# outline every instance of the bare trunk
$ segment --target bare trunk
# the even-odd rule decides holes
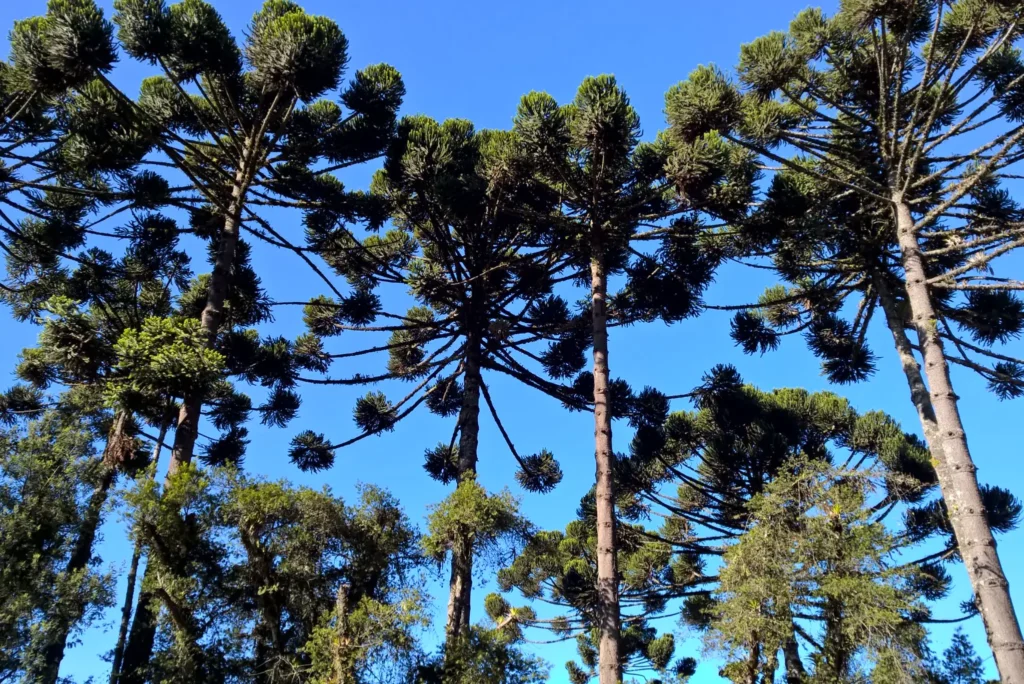
[[[126,440],[131,440],[124,433],[128,418],[124,412],[117,412],[108,435],[100,466],[102,470],[83,516],[76,541],[65,569],[65,575],[69,578],[86,570],[92,557],[96,535],[102,520],[102,510],[108,499],[110,490],[126,455]],[[84,611],[85,606],[76,606],[71,614],[53,616],[49,621],[53,630],[46,640],[42,654],[44,669],[35,676],[34,680],[46,684],[57,682],[60,665],[64,655],[68,638],[72,629]]]
[[[800,655],[798,642],[795,636],[790,636],[786,641],[783,648],[783,652],[787,684],[803,684],[806,679],[806,672]]]
[[[743,679],[744,684],[757,684],[757,676],[760,670],[760,660],[761,648],[755,632],[754,639],[747,661]]]
[[[942,442],[939,436],[939,430],[928,389],[920,370],[920,366],[915,356],[912,343],[906,334],[906,317],[899,309],[895,298],[883,276],[876,276],[872,282],[879,295],[879,300],[894,342],[910,390],[911,398],[919,417],[924,435],[932,453],[933,465],[937,471],[942,467],[945,461],[942,451]]]
[[[481,339],[474,330],[467,335],[464,375],[464,391],[459,419],[460,433],[457,474],[458,484],[476,478],[479,428],[479,406],[481,379],[480,361],[481,349]],[[453,543],[446,628],[446,638],[450,640],[455,637],[465,635],[469,629],[472,586],[473,548],[472,531],[468,531]]]
[[[127,636],[130,625],[134,600],[134,593],[138,570],[142,553],[140,544],[136,542],[127,579],[127,584],[124,601],[122,607],[118,638],[114,650],[111,673],[109,680],[110,684],[116,684],[120,679],[120,672],[126,645]]]
[[[594,245],[591,263],[595,440],[597,543],[597,565],[598,627],[600,632],[599,653],[599,684],[617,684],[621,679],[620,644],[620,619],[615,530],[614,454],[612,446],[612,433],[609,388],[608,339],[606,302],[607,278],[599,245]]]
[[[196,395],[185,398],[179,411],[174,441],[172,445],[171,457],[166,475],[168,480],[175,474],[182,465],[190,463],[194,454],[194,449],[198,434],[198,421],[201,413],[203,397]]]
[[[1003,684],[1024,684],[1024,640],[1013,608],[1009,587],[996,550],[996,544],[987,520],[973,462],[968,447],[943,348],[937,332],[937,318],[927,286],[923,257],[920,250],[909,205],[898,194],[893,199],[912,325],[917,334],[937,426],[933,455],[940,463],[937,474],[959,549],[969,576]]]
[[[349,648],[348,621],[348,602],[350,586],[343,584],[338,588],[335,611],[336,615],[336,637],[333,656],[333,661],[335,677],[334,684],[351,684],[355,681],[351,671],[351,659],[348,652]]]
[[[156,629],[156,617],[153,607],[155,598],[151,592],[142,589],[140,593],[126,646],[117,684],[144,684],[148,677],[148,670],[154,642]]]
[[[118,684],[132,613],[137,575],[142,553],[142,546],[137,540],[134,546],[132,559],[126,581],[127,585],[121,613],[121,619],[118,636],[113,655],[112,666],[109,684]],[[159,463],[159,459],[169,427],[170,418],[164,418],[162,422],[149,467],[151,478],[155,478]]]

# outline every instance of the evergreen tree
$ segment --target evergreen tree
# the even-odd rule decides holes
[[[35,25],[41,27],[35,40],[26,43],[25,52],[37,65],[74,60],[76,72],[92,79],[84,86],[95,99],[111,101],[122,127],[156,150],[156,164],[169,164],[187,177],[190,187],[175,203],[189,209],[194,230],[210,239],[214,270],[195,293],[207,346],[214,346],[230,321],[226,304],[246,259],[239,233],[244,229],[280,247],[300,253],[262,217],[256,207],[331,206],[351,216],[359,202],[330,173],[381,154],[392,132],[403,89],[398,73],[383,64],[359,73],[339,99],[352,113],[345,115],[337,102],[319,97],[337,86],[347,59],[347,41],[333,21],[308,15],[293,3],[270,1],[254,16],[243,51],[210,5],[190,0],[168,7],[161,2],[127,0],[116,4],[118,36],[127,54],[159,67],[163,75],[145,80],[137,103],[118,90],[108,78],[114,55],[113,27],[90,0],[68,3],[54,1]],[[192,459],[202,404],[210,398],[194,392],[183,398],[170,463],[171,472]],[[151,619],[136,620],[124,665],[129,673],[145,667],[152,641]],[[295,414],[299,395],[277,382],[269,404],[273,414]],[[45,69],[32,74],[42,84],[53,75]],[[311,170],[322,159],[329,166]]]
[[[88,239],[126,238],[124,232],[107,230],[104,223],[128,210],[153,211],[166,204],[173,194],[167,182],[151,171],[138,168],[151,145],[144,135],[126,120],[124,108],[102,92],[91,75],[95,69],[108,69],[115,58],[113,47],[103,44],[110,34],[99,11],[87,3],[54,3],[49,15],[16,22],[11,32],[11,62],[0,67],[0,99],[4,104],[0,129],[1,187],[0,239],[8,272],[0,293],[21,320],[36,315],[39,306],[60,287],[62,270],[72,264],[100,269],[104,266],[73,252],[83,247]]]
[[[434,662],[429,662],[418,668],[414,684],[474,684],[478,682],[493,682],[497,684],[540,684],[547,681],[548,669],[545,663],[537,658],[523,654],[505,634],[473,626],[464,638],[448,646],[445,653]]]
[[[313,333],[329,337],[345,330],[391,333],[386,344],[339,356],[362,357],[386,351],[388,355],[386,374],[316,381],[334,384],[400,379],[416,384],[399,402],[389,402],[377,391],[358,401],[354,415],[361,434],[341,445],[327,445],[321,436],[309,432],[296,438],[292,455],[302,468],[328,468],[335,448],[392,428],[421,404],[440,416],[458,416],[450,443],[427,450],[425,468],[437,480],[467,488],[453,497],[489,496],[476,483],[481,402],[486,404],[520,469],[517,480],[530,491],[550,491],[562,476],[550,452],[520,456],[505,429],[484,379],[485,370],[504,372],[535,386],[553,386],[515,361],[512,354],[542,339],[555,339],[568,322],[568,306],[549,292],[563,261],[547,244],[546,227],[533,219],[550,211],[554,199],[537,179],[516,135],[501,131],[475,131],[470,123],[459,119],[439,123],[422,116],[402,119],[399,133],[371,187],[395,226],[383,235],[373,234],[360,242],[325,212],[318,212],[308,224],[325,230],[311,237],[316,252],[356,287],[355,294],[337,302],[323,296],[305,305],[306,322]],[[489,533],[464,524],[465,533],[447,539],[451,563],[447,637],[469,634],[474,538],[484,539]],[[380,310],[380,300],[373,289],[382,284],[400,285],[409,290],[417,302],[404,316]],[[388,326],[371,325],[377,316],[387,317]]]
[[[737,317],[736,336],[750,350],[774,347],[779,337],[764,318],[792,324],[803,305],[815,311],[801,323],[833,380],[850,381],[865,378],[874,366],[863,336],[876,304],[885,315],[932,453],[956,534],[1004,682],[1024,681],[1024,643],[988,524],[949,372],[949,364],[961,361],[990,380],[997,394],[1019,395],[1018,361],[987,348],[1020,333],[1020,304],[1013,294],[1020,284],[988,271],[995,259],[1020,245],[1016,206],[1000,184],[1019,160],[1017,144],[1024,134],[1016,112],[1022,68],[1016,47],[1019,7],[1013,3],[983,1],[882,3],[850,0],[831,19],[814,9],[799,14],[787,33],[773,33],[743,47],[738,70],[742,91],[714,68],[702,67],[668,93],[666,106],[676,139],[689,148],[738,143],[781,172],[773,175],[764,203],[768,215],[753,221],[754,243],[767,245],[783,275],[799,285],[794,292],[777,292],[762,302],[773,312]],[[842,300],[853,292],[867,293],[852,325],[838,316]],[[799,218],[813,196],[828,198],[821,223],[807,224]],[[964,341],[957,327],[970,331],[979,345]],[[914,353],[923,359],[923,376]]]
[[[29,295],[13,294],[9,301],[28,310],[37,309],[44,282],[57,293],[44,302],[39,346],[24,351],[17,372],[39,392],[54,384],[67,389],[55,402],[60,409],[93,421],[106,436],[96,471],[100,473],[66,570],[70,575],[83,570],[92,561],[94,541],[113,485],[119,474],[133,475],[146,465],[146,456],[140,455],[139,423],[148,419],[166,431],[167,410],[174,392],[169,388],[144,393],[137,390],[130,396],[115,390],[120,338],[151,317],[165,315],[170,311],[172,291],[188,281],[187,257],[175,248],[176,235],[173,223],[159,215],[148,213],[140,215],[123,231],[133,236],[127,254],[121,259],[95,248],[79,255],[79,266],[68,274],[56,263],[35,269],[40,279]],[[41,659],[51,664],[48,672],[39,674],[40,681],[55,682],[68,637],[78,618],[66,611],[46,620],[47,648]],[[178,347],[177,383],[182,384],[210,376],[209,361],[200,361],[198,367],[191,367],[185,348]],[[220,375],[219,361],[212,362],[214,379]]]
[[[732,681],[747,684],[773,680],[779,654],[799,633],[812,650],[810,672],[798,678],[810,682],[908,682],[924,680],[926,672],[921,643],[924,631],[912,623],[913,615],[923,610],[920,582],[915,582],[916,567],[896,567],[891,559],[900,544],[877,518],[869,499],[878,473],[839,468],[822,461],[799,458],[787,461],[774,480],[748,504],[749,519],[746,531],[725,554],[714,607],[711,611],[709,642],[728,653],[722,674]],[[793,682],[795,672],[789,671],[786,678]]]
[[[958,628],[952,638],[950,646],[943,653],[943,659],[940,678],[943,684],[984,684],[985,680],[984,675],[983,661],[977,655],[970,641],[962,629]]]
[[[173,475],[162,492],[152,481],[142,483],[130,497],[134,528],[156,570],[149,587],[168,608],[159,621],[150,677],[158,681],[179,682],[193,681],[324,682],[408,681],[419,659],[417,633],[426,619],[424,598],[418,589],[418,568],[424,562],[417,549],[418,536],[392,496],[379,489],[365,487],[357,505],[348,505],[330,493],[246,478],[233,468],[209,472],[190,464]]]
[[[750,526],[749,501],[763,494],[791,459],[809,457],[843,470],[870,469],[880,484],[870,502],[872,522],[896,527],[904,565],[920,565],[924,572],[914,575],[918,590],[931,600],[947,592],[948,576],[939,559],[949,559],[955,548],[942,502],[927,497],[937,481],[926,450],[915,437],[905,434],[891,418],[877,412],[860,415],[835,394],[791,389],[765,392],[744,385],[735,368],[717,367],[691,395],[698,411],[669,413],[667,400],[647,405],[648,421],[637,428],[629,459],[620,460],[617,471],[619,511],[634,523],[620,525],[620,591],[631,630],[638,636],[627,653],[633,671],[669,666],[673,651],[646,627],[649,620],[663,614],[672,600],[683,600],[684,617],[695,627],[706,629],[712,605],[707,602],[716,588],[718,561]],[[581,635],[582,666],[572,666],[579,681],[586,681],[595,656],[586,632],[593,623],[589,613],[596,604],[591,583],[596,572],[594,540],[586,531],[594,512],[592,495],[583,500],[580,518],[561,532],[540,532],[510,567],[498,574],[502,590],[518,589],[528,598],[541,598],[570,608],[574,614],[552,620],[523,620],[524,625],[547,627],[564,636]],[[993,506],[990,516],[996,529],[1013,529],[1021,505],[1001,491],[1002,507]],[[806,669],[797,638],[779,645],[790,677],[796,680]],[[930,536],[942,541],[942,550],[919,559],[915,547]],[[644,522],[656,515],[664,520],[659,529],[650,529]],[[673,664],[684,672],[693,665],[683,658]],[[928,622],[927,612],[916,612],[915,620]],[[779,655],[763,652],[765,658]]]
[[[567,377],[583,369],[582,354],[589,345],[593,350],[593,374],[579,377],[575,386],[585,392],[591,383],[595,419],[596,507],[599,607],[596,624],[601,634],[600,676],[602,684],[612,684],[621,678],[620,622],[615,542],[614,477],[615,458],[610,426],[613,416],[627,414],[613,405],[614,384],[610,381],[608,359],[608,328],[610,315],[620,323],[659,317],[667,321],[680,320],[699,311],[700,297],[718,260],[716,251],[702,242],[703,228],[697,216],[683,216],[669,229],[657,223],[682,211],[664,179],[669,150],[665,140],[640,144],[640,121],[622,88],[609,75],[584,80],[572,104],[561,107],[547,94],[533,92],[522,99],[513,127],[537,162],[543,178],[556,192],[561,204],[553,226],[557,244],[564,250],[579,281],[590,284],[589,322],[552,348],[543,365],[556,377]],[[613,301],[608,299],[608,276],[625,272],[630,276],[629,285]],[[637,251],[631,244],[643,238],[660,240],[657,257]],[[722,168],[712,184],[722,185]]]
[[[105,477],[103,464],[94,457],[94,441],[102,436],[85,416],[51,409],[37,418],[5,430],[0,435],[0,551],[5,559],[0,570],[0,638],[5,646],[0,652],[0,680],[55,681],[58,662],[50,661],[54,629],[62,631],[61,647],[101,619],[104,610],[113,604],[113,576],[90,555],[84,563],[76,563],[85,529],[92,524],[94,491]]]

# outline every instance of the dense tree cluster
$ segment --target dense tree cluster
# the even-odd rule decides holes
[[[520,684],[547,681],[551,669],[526,644],[539,638],[575,642],[578,656],[564,665],[569,681],[684,683],[710,657],[724,679],[738,683],[984,682],[983,660],[960,630],[940,657],[930,643],[929,624],[981,618],[1001,681],[1024,684],[1024,641],[994,537],[1017,527],[1024,507],[1011,491],[978,481],[950,370],[980,374],[999,401],[1024,396],[1024,363],[1006,346],[1024,331],[1024,283],[1005,272],[1011,251],[1024,246],[1024,210],[1011,191],[1024,158],[1024,4],[1008,0],[843,0],[834,16],[806,9],[788,27],[742,46],[734,72],[702,65],[665,94],[666,129],[646,138],[626,91],[612,76],[587,77],[567,104],[538,91],[523,95],[508,130],[480,130],[467,120],[399,115],[406,87],[395,68],[379,63],[348,74],[348,41],[339,25],[288,0],[265,1],[238,38],[207,0],[115,0],[110,18],[91,0],[49,0],[45,14],[15,23],[0,71],[0,297],[11,319],[38,327],[37,344],[22,351],[0,403],[0,681],[57,683],[71,676],[64,654],[114,614],[109,683]],[[730,334],[744,353],[765,355],[800,333],[832,384],[863,382],[875,373],[883,324],[904,373],[923,440],[880,411],[858,411],[835,393],[751,387],[733,366],[717,365],[685,396],[632,385],[609,371],[616,328],[697,318],[710,306],[734,312]],[[265,478],[245,467],[252,420],[283,431],[298,417],[309,385],[365,387],[352,409],[354,433],[315,424],[293,432],[287,458],[301,471],[329,471],[345,446],[394,430],[419,409],[450,425],[450,440],[422,447],[424,475],[451,487],[419,530],[383,481],[361,487],[355,499]],[[513,489],[548,495],[564,474],[553,452],[521,453],[499,410],[498,377],[594,417],[595,478],[565,528],[542,531],[527,518]],[[728,262],[772,271],[779,283],[744,302],[705,302],[716,269]],[[289,257],[320,290],[283,302],[253,255],[254,247]],[[507,489],[489,491],[481,483],[480,429],[491,421],[517,469]],[[123,595],[113,558],[100,557],[101,527],[117,514],[129,538]],[[956,617],[937,613],[956,566],[965,568],[973,594]],[[429,575],[448,567],[444,629],[432,621]],[[303,329],[271,336],[265,326],[280,306],[301,306]],[[120,55],[148,72],[133,94],[112,79]],[[474,621],[474,580],[489,572],[498,586]],[[704,639],[703,652],[683,653],[669,618]],[[344,186],[349,169],[367,172],[365,190]]]

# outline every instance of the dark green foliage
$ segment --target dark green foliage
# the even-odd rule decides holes
[[[261,415],[261,422],[266,425],[271,425],[279,427],[283,427],[297,414],[300,400],[298,394],[292,390],[280,387],[275,387],[265,403],[259,407],[258,411]]]
[[[26,385],[15,385],[0,395],[0,424],[10,427],[22,416],[26,416],[41,411],[43,395],[41,391],[32,386]]]
[[[540,169],[549,185],[561,195],[562,215],[555,223],[554,243],[565,252],[582,279],[589,279],[590,258],[600,258],[608,275],[625,272],[630,278],[623,292],[613,298],[613,315],[625,321],[648,320],[659,317],[672,322],[693,315],[700,310],[700,298],[721,255],[709,243],[697,216],[679,216],[668,228],[651,231],[649,238],[658,240],[658,248],[650,255],[638,255],[632,262],[628,247],[642,224],[681,214],[691,208],[668,194],[663,171],[670,151],[664,138],[652,143],[639,143],[639,120],[626,95],[612,76],[599,76],[583,81],[573,102],[560,108],[547,93],[531,93],[522,99],[515,121],[515,130],[530,153],[541,163]],[[557,378],[572,375],[575,369],[550,365]],[[668,268],[656,268],[657,263],[670,264]],[[583,350],[589,344],[581,339]]]
[[[1012,292],[974,290],[967,293],[965,306],[956,313],[955,320],[967,327],[971,335],[978,343],[990,345],[1005,342],[1019,337],[1024,324],[1024,302]]]
[[[425,450],[424,459],[424,470],[434,479],[444,484],[450,484],[457,479],[458,469],[458,451],[452,446],[440,442],[435,448]]]
[[[0,552],[5,560],[0,569],[0,639],[4,644],[0,658],[0,678],[35,681],[48,675],[46,650],[53,635],[65,627],[75,637],[102,619],[103,611],[113,603],[113,576],[93,562],[73,573],[66,570],[89,507],[90,497],[104,473],[93,446],[98,436],[85,421],[50,410],[37,419],[0,433]]]
[[[934,497],[937,464],[923,444],[883,413],[858,413],[833,393],[752,389],[733,367],[717,366],[692,393],[694,411],[673,413],[667,395],[613,378],[601,392],[633,434],[626,454],[603,450],[614,485],[588,492],[564,531],[537,532],[508,491],[489,493],[477,480],[480,412],[491,415],[518,466],[514,479],[530,493],[551,493],[564,475],[550,451],[519,455],[487,384],[500,373],[582,411],[598,402],[586,355],[615,326],[693,318],[718,265],[727,258],[763,257],[784,282],[736,313],[730,334],[747,354],[766,353],[800,332],[832,383],[863,382],[876,370],[868,327],[881,310],[892,332],[914,330],[915,312],[890,206],[907,201],[936,313],[911,356],[933,337],[1003,399],[1024,395],[1024,364],[997,350],[1024,331],[1020,282],[998,275],[993,260],[1016,246],[1024,213],[1003,181],[1020,157],[1008,135],[1003,160],[928,147],[973,126],[972,101],[1014,127],[1024,118],[1024,62],[1015,46],[988,49],[1022,8],[1005,0],[928,3],[845,0],[834,18],[808,9],[789,28],[742,47],[736,83],[713,67],[700,67],[666,95],[669,130],[646,142],[626,92],[611,75],[587,78],[566,106],[539,92],[523,97],[511,131],[477,130],[469,121],[396,116],[406,91],[397,70],[384,64],[366,67],[342,85],[350,47],[339,26],[286,0],[266,0],[237,39],[208,0],[115,0],[112,24],[92,0],[49,0],[46,15],[14,24],[10,63],[0,63],[0,198],[6,266],[0,296],[18,320],[39,323],[39,344],[21,354],[17,384],[0,398],[0,675],[0,680],[55,681],[64,647],[97,622],[111,602],[112,581],[92,549],[110,502],[126,503],[132,537],[147,558],[136,625],[142,637],[120,681],[513,684],[546,681],[548,667],[523,649],[527,629],[545,628],[577,643],[578,659],[565,665],[573,684],[593,678],[608,611],[599,599],[596,557],[614,553],[623,624],[618,636],[624,675],[662,684],[687,682],[697,665],[654,620],[676,612],[729,658],[722,675],[751,684],[786,669],[787,681],[981,682],[982,662],[959,631],[941,664],[926,672],[925,621],[953,584],[947,563],[958,559],[949,509]],[[357,437],[337,444],[311,429],[294,436],[287,456],[303,472],[324,472],[344,444],[393,430],[420,405],[453,423],[450,440],[424,452],[424,471],[453,491],[430,511],[428,534],[421,538],[390,495],[370,486],[354,506],[330,494],[242,476],[251,418],[278,429],[299,415],[303,383],[358,385],[401,379],[401,400],[374,388],[354,404]],[[254,239],[310,266],[330,292],[301,302],[276,301],[250,252]],[[456,625],[435,655],[421,653],[418,633],[430,625],[423,565],[451,561]],[[482,572],[497,564],[500,589],[566,610],[548,618],[499,594],[485,598],[486,623],[470,624],[469,591]],[[980,487],[987,523],[999,533],[1019,525],[1023,504],[1002,487]],[[152,68],[135,101],[118,91],[110,74],[120,50]],[[159,486],[141,434],[175,434],[171,476]],[[308,332],[291,339],[263,331],[278,306],[300,305]],[[381,156],[385,160],[367,192],[349,190],[335,174]],[[963,84],[912,85],[934,53],[939,69],[968,69]],[[193,274],[181,235],[208,261],[211,273]],[[409,310],[384,310],[389,286],[414,300]],[[615,530],[613,550],[596,535],[599,508]],[[590,285],[597,296],[571,307],[565,288]],[[880,54],[896,79],[878,88]],[[366,371],[369,354],[387,356],[378,375]],[[337,358],[349,377],[325,377]],[[928,540],[929,557],[911,563]]]
[[[291,447],[289,451],[289,457],[301,470],[315,472],[330,468],[334,462],[334,452],[322,434],[315,433],[311,431],[306,431],[293,438]]]
[[[960,627],[953,635],[950,646],[943,653],[940,673],[938,678],[942,684],[985,684],[983,661],[976,653],[971,643]]]
[[[444,654],[438,656],[435,662],[426,664],[420,667],[414,680],[415,684],[474,684],[478,682],[492,682],[496,684],[539,684],[548,681],[548,668],[544,662],[524,653],[497,633],[474,627],[465,638],[453,645],[449,645]]]
[[[249,38],[246,48],[246,58],[255,70],[256,82],[261,86],[271,90],[282,90],[286,87],[293,87],[301,100],[308,101],[316,98],[326,91],[336,88],[347,60],[347,41],[335,23],[325,18],[307,15],[299,6],[287,0],[270,0],[253,17],[249,30]]]
[[[462,407],[463,393],[461,384],[454,378],[440,380],[427,397],[426,402],[428,409],[433,413],[442,417],[450,417],[456,415]]]
[[[893,509],[907,512],[906,537],[888,537],[877,557],[887,559],[890,547],[909,550],[920,540],[935,535],[953,549],[949,525],[939,503],[929,497],[937,482],[926,447],[889,417],[877,412],[859,414],[835,394],[789,389],[762,392],[745,385],[735,367],[717,366],[691,394],[697,411],[670,413],[665,397],[649,387],[629,400],[631,422],[637,428],[629,457],[621,456],[616,464],[618,480],[620,595],[633,616],[623,634],[623,645],[636,668],[674,669],[675,664],[664,665],[667,643],[645,621],[664,612],[672,599],[682,601],[687,623],[706,630],[719,609],[711,594],[719,578],[705,566],[730,548],[750,528],[750,501],[762,495],[775,479],[785,472],[791,459],[810,458],[808,469],[870,468],[870,505],[853,507],[868,525],[881,525]],[[561,532],[539,532],[510,566],[498,574],[502,590],[519,589],[526,597],[561,603],[578,616],[549,626],[570,633],[588,625],[595,602],[593,492],[581,501],[580,518]],[[892,573],[911,595],[933,600],[944,597],[950,581],[941,563],[921,573],[893,566]],[[596,635],[584,630],[580,637],[580,662],[569,666],[570,677],[586,682],[596,657]],[[1018,508],[993,494],[991,506],[1010,523]],[[622,522],[630,516],[638,520],[661,519],[660,528],[650,529]],[[927,616],[927,607],[915,605],[914,611]],[[910,650],[919,648],[908,634]],[[822,475],[823,483],[840,476]],[[872,507],[881,500],[892,507]]]
[[[748,354],[760,353],[762,355],[767,352],[776,350],[782,341],[779,334],[765,323],[764,318],[752,312],[743,311],[736,314],[731,323],[731,338]]]
[[[994,364],[993,371],[987,385],[999,398],[1004,400],[1024,396],[1024,365],[1017,362],[1008,362],[1002,361]]]
[[[232,426],[218,438],[205,445],[200,457],[204,463],[212,467],[218,467],[231,466],[240,467],[244,456],[246,447],[251,442],[248,438],[248,431],[245,427]]]
[[[711,159],[725,159],[736,145],[777,170],[758,190],[758,200],[734,216],[740,234],[734,248],[769,257],[788,289],[773,288],[752,308],[735,316],[732,336],[748,354],[777,348],[781,334],[804,331],[812,351],[822,359],[824,374],[838,384],[864,380],[873,373],[875,356],[869,348],[868,324],[881,311],[891,326],[913,327],[902,262],[908,246],[899,244],[892,209],[894,192],[913,206],[914,233],[928,277],[928,296],[938,315],[937,332],[966,365],[981,374],[1001,399],[1019,395],[1013,363],[992,348],[1019,336],[1023,315],[1014,280],[999,276],[991,261],[1016,246],[1010,236],[1020,211],[1002,176],[1019,161],[1009,152],[1010,138],[993,137],[983,158],[972,156],[977,140],[960,147],[957,142],[981,120],[1016,125],[1019,108],[1021,62],[1017,49],[999,45],[1001,32],[1013,22],[1013,10],[1001,3],[966,1],[951,3],[896,3],[890,7],[871,2],[844,2],[832,18],[809,8],[792,21],[788,33],[773,32],[742,47],[735,83],[723,72],[702,65],[665,97],[673,151],[669,172],[700,207],[716,203],[700,189]],[[882,59],[897,76],[879,83],[881,72],[870,66]],[[967,106],[964,93],[976,87],[984,100]],[[822,135],[805,135],[813,127]]]
[[[388,401],[385,395],[380,392],[371,392],[357,401],[353,414],[357,426],[366,433],[375,434],[386,431],[394,430],[395,416],[394,409]]]
[[[103,16],[102,12],[89,0],[49,0],[46,17],[39,17],[17,22],[11,36],[12,65],[15,79],[25,78],[21,87],[55,93],[87,82],[95,72],[108,72],[117,58],[113,40],[113,26]]]
[[[523,488],[532,492],[546,493],[552,491],[562,479],[562,470],[551,453],[546,450],[536,454],[524,457],[520,468],[516,473],[516,479]]]
[[[401,658],[411,667],[416,658],[415,627],[422,622],[422,600],[409,583],[419,562],[415,532],[393,498],[381,489],[365,488],[357,505],[349,506],[329,493],[246,479],[232,469],[216,475],[185,466],[172,479],[161,497],[150,484],[130,495],[138,533],[161,572],[147,577],[146,589],[161,597],[169,612],[153,663],[154,675],[176,682],[199,676],[207,681],[245,679],[268,667],[274,674],[269,681],[306,674],[301,681],[333,681],[334,656],[339,648],[345,664],[361,678],[388,666],[387,657]],[[353,630],[351,643],[332,643],[331,619],[338,620],[336,598],[342,587],[348,594],[343,618]],[[174,553],[180,544],[189,546],[191,554]]]

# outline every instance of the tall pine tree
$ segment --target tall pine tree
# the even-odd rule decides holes
[[[701,67],[667,95],[667,109],[675,136],[689,147],[736,143],[758,155],[764,166],[784,169],[773,177],[768,198],[791,217],[800,210],[803,184],[821,184],[818,190],[848,203],[847,214],[838,216],[824,253],[786,233],[786,223],[768,221],[762,228],[782,241],[787,265],[807,278],[803,290],[814,291],[816,265],[842,273],[832,288],[870,290],[865,315],[877,299],[888,322],[933,458],[963,557],[1004,682],[1024,682],[1024,642],[988,523],[949,371],[952,357],[943,342],[951,342],[959,353],[976,352],[998,362],[993,368],[975,364],[1004,391],[1017,394],[1018,362],[966,345],[950,329],[958,307],[969,328],[986,327],[980,338],[996,341],[1017,333],[1021,327],[1020,304],[1012,294],[1017,282],[985,272],[996,258],[1021,244],[1013,205],[999,184],[1019,159],[1017,144],[1024,135],[1017,113],[1022,66],[1014,43],[1019,36],[1017,4],[985,1],[881,3],[851,0],[831,19],[815,9],[800,14],[787,33],[773,33],[743,47],[738,71],[743,91],[713,68]],[[808,324],[814,344],[835,361],[835,379],[858,380],[872,367],[860,330],[857,334],[825,304],[818,322]],[[739,319],[740,335],[750,346],[775,339],[755,319]]]

